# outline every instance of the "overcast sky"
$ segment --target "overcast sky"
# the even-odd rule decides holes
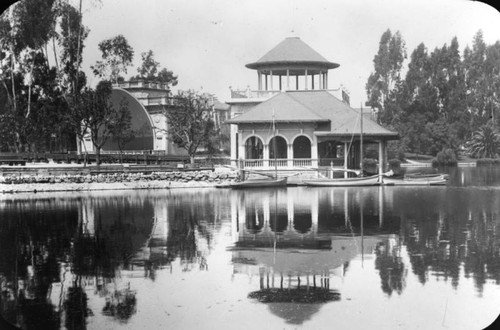
[[[128,75],[135,75],[141,59],[140,53],[152,49],[160,65],[173,71],[179,78],[178,88],[214,93],[223,102],[230,98],[229,85],[234,89],[257,88],[257,75],[255,71],[245,68],[245,64],[256,61],[285,38],[292,36],[299,37],[328,60],[340,64],[339,68],[330,71],[329,88],[337,88],[342,84],[349,91],[352,106],[357,107],[366,100],[365,85],[368,77],[373,70],[373,60],[381,36],[388,28],[393,32],[399,31],[406,43],[408,57],[418,44],[423,42],[430,51],[451,41],[456,35],[462,52],[466,45],[472,46],[472,38],[480,28],[488,45],[500,39],[500,13],[492,7],[480,2],[453,0],[282,0],[101,0],[83,0],[84,24],[91,29],[85,45],[83,67],[93,85],[97,81],[88,68],[100,58],[97,45],[100,41],[121,34],[125,36],[135,51],[134,67],[129,69]]]

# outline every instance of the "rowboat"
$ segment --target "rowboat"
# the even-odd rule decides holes
[[[285,187],[287,183],[287,177],[283,177],[285,178],[272,179],[274,178],[248,180],[240,182],[229,184],[229,187],[233,189],[259,188],[278,187]]]
[[[447,181],[447,175],[442,175],[437,174],[435,175],[427,175],[396,177],[383,176],[382,181],[384,186],[385,185],[411,186],[426,185],[446,185]]]
[[[323,186],[370,186],[379,185],[379,175],[374,175],[372,176],[363,177],[345,178],[321,178],[308,180],[304,180],[303,184],[307,186],[312,186],[316,187]]]

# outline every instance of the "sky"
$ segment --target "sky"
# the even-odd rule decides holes
[[[423,41],[429,52],[450,42],[456,35],[462,52],[467,45],[472,46],[473,37],[481,28],[486,44],[492,44],[500,39],[500,12],[483,2],[455,0],[236,0],[83,0],[83,23],[91,30],[85,43],[83,67],[93,85],[99,80],[91,72],[90,68],[101,56],[96,45],[101,41],[122,33],[135,51],[134,66],[128,69],[128,76],[137,74],[137,68],[141,62],[141,53],[152,49],[159,64],[174,72],[178,77],[179,84],[173,90],[188,89],[215,94],[222,102],[230,99],[230,86],[234,89],[257,89],[257,71],[245,68],[245,64],[255,62],[286,37],[298,37],[328,60],[340,64],[339,68],[329,71],[329,88],[344,87],[349,92],[352,106],[366,102],[365,84],[373,68],[373,59],[377,52],[380,38],[387,29],[400,32],[405,42],[408,55]]]

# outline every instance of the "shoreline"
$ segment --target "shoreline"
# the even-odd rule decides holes
[[[4,184],[0,183],[0,194],[6,194],[55,192],[78,192],[116,190],[131,190],[154,189],[186,189],[190,188],[194,189],[211,188],[215,188],[219,185],[223,185],[233,181],[221,182],[199,182],[195,181],[185,182],[178,182],[156,180],[152,181],[135,182],[93,183],[38,183]]]
[[[220,185],[222,186],[238,181],[238,172],[225,169],[227,170],[204,170],[189,172],[171,171],[173,172],[154,172],[149,174],[139,173],[119,173],[76,175],[23,175],[0,177],[0,194],[6,194],[48,192],[67,192],[90,191],[121,190],[158,189],[186,189],[215,188]]]

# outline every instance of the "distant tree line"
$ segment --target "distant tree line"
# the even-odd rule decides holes
[[[378,51],[374,58],[374,70],[369,77],[366,86],[369,106],[377,113],[377,119],[380,124],[395,130],[400,134],[401,140],[392,147],[400,152],[408,152],[433,155],[466,151],[474,157],[496,157],[500,152],[499,114],[500,116],[500,40],[489,46],[484,42],[482,33],[480,29],[473,38],[472,47],[466,46],[461,56],[457,37],[453,38],[450,43],[429,51],[423,42],[412,51],[407,67],[405,63],[407,56],[405,43],[399,31],[393,34],[388,29],[381,37]]]

